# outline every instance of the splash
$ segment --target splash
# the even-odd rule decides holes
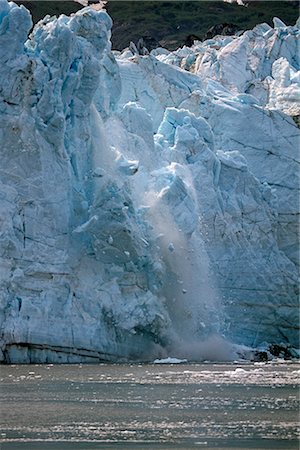
[[[187,168],[183,168],[177,164],[171,164],[166,171],[162,170],[155,173],[155,188],[147,193],[147,202],[150,206],[149,216],[151,221],[153,237],[156,244],[157,257],[164,267],[161,294],[165,301],[172,324],[170,335],[170,342],[167,347],[167,351],[174,356],[191,360],[227,360],[232,358],[231,346],[221,336],[223,321],[223,315],[222,304],[213,280],[208,256],[201,235],[200,209],[192,182],[192,178]]]

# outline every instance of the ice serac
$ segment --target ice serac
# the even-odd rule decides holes
[[[110,46],[111,20],[106,12],[85,8],[71,17],[44,18],[27,38],[32,22],[26,8],[0,0],[0,137],[1,141],[0,200],[0,299],[1,360],[8,362],[67,362],[109,360],[152,360],[156,358],[225,359],[234,356],[226,339],[234,343],[258,346],[264,342],[298,344],[297,243],[298,129],[291,116],[295,117],[298,74],[295,59],[297,27],[285,27],[275,20],[275,30],[263,24],[244,36],[221,38],[172,53],[158,48],[151,56],[137,56],[127,50],[121,54],[113,53]],[[278,39],[285,39],[259,80],[254,79],[261,95],[257,100],[245,87],[253,77],[246,61],[253,48],[269,49],[270,38],[275,46]],[[244,57],[243,75],[233,74],[230,59]],[[267,76],[269,99],[261,86]]]

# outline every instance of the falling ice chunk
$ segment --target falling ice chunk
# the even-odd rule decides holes
[[[93,225],[98,221],[98,217],[97,215],[93,215],[88,221],[81,225],[77,227],[73,230],[73,233],[82,233],[88,231],[91,227]]]
[[[123,157],[123,155],[121,155],[117,158],[118,168],[119,170],[126,175],[133,175],[138,171],[139,165],[139,161],[137,160],[128,160]]]
[[[130,256],[130,252],[126,251],[124,251],[124,253],[128,258]]]
[[[108,244],[112,245],[113,243],[113,237],[111,235],[108,237],[108,241],[107,239]]]
[[[171,243],[169,243],[168,248],[170,252],[173,252],[175,249],[174,245],[171,241]]]
[[[142,241],[145,245],[147,248],[149,245],[149,243],[146,239],[142,238],[141,239]]]

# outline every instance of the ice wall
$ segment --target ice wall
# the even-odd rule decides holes
[[[279,246],[295,264],[299,264],[299,240],[298,235],[299,213],[299,144],[300,84],[299,74],[300,60],[299,19],[295,26],[286,26],[279,18],[274,18],[274,28],[264,23],[239,36],[218,36],[202,43],[198,42],[191,48],[184,47],[172,53],[166,51],[154,50],[153,52],[160,61],[180,67],[192,73],[197,73],[203,80],[206,88],[204,93],[193,92],[183,105],[189,104],[189,109],[207,119],[214,131],[216,149],[237,150],[246,157],[250,170],[259,179],[275,189],[278,200],[278,240]],[[278,110],[286,113],[279,115]],[[283,120],[286,126],[280,125]]]
[[[272,110],[249,94],[234,92],[221,80],[214,80],[214,69],[203,77],[200,69],[195,73],[178,67],[178,55],[158,50],[155,55],[141,57],[127,52],[113,56],[109,43],[111,22],[106,12],[85,8],[72,17],[46,18],[36,26],[28,39],[32,19],[25,8],[0,0],[0,138],[1,142],[0,239],[0,306],[1,360],[15,362],[63,362],[136,359],[148,360],[169,355],[193,358],[227,358],[231,355],[222,339],[254,346],[267,342],[298,343],[296,253],[294,249],[297,177],[297,126],[281,109],[275,88]],[[287,69],[281,54],[272,65],[275,75]]]

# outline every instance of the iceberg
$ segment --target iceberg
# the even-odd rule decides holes
[[[112,22],[106,11],[85,7],[73,16],[46,17],[36,25],[31,33],[32,21],[27,9],[5,0],[0,0],[0,137],[1,145],[0,196],[0,361],[9,363],[128,361],[169,361],[168,354],[177,359],[235,359],[235,345],[257,348],[265,343],[297,346],[299,341],[298,294],[298,262],[299,130],[295,119],[298,115],[299,65],[297,54],[299,27],[287,27],[277,19],[273,28],[263,24],[239,36],[221,37],[172,52],[157,49],[149,55],[140,56],[128,49],[121,53],[112,51],[110,41]]]

